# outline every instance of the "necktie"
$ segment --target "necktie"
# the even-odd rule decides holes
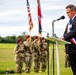
[[[69,23],[72,24],[72,18],[70,18]]]

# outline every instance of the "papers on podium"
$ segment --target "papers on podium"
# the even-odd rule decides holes
[[[60,39],[55,37],[51,37],[46,39],[49,40],[53,42],[56,42],[57,40],[58,44],[70,44],[72,43],[64,40],[62,40]]]

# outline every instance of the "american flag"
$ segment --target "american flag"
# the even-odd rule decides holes
[[[31,15],[29,2],[30,1],[26,0],[27,2],[27,9],[28,13],[29,25],[29,30],[30,32],[33,28],[33,24]]]
[[[37,6],[38,15],[38,19],[39,29],[39,33],[41,36],[42,31],[41,20],[42,17],[40,5],[40,0],[37,0],[38,8]]]

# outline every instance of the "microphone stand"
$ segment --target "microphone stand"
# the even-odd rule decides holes
[[[53,75],[54,75],[54,71],[55,73],[54,68],[54,43],[53,41],[53,46],[52,50],[53,50],[52,56],[53,60],[52,58],[53,62],[52,60],[53,66]],[[54,22],[57,20],[53,20],[52,23],[52,35],[54,38]]]
[[[61,16],[59,19],[55,20],[52,21],[52,37],[54,37],[54,22],[60,20],[60,19],[64,19],[65,17],[66,16]],[[53,44],[53,54],[52,52],[53,56],[53,75],[54,75],[54,41]]]

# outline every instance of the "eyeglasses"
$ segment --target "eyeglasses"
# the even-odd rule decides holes
[[[72,11],[67,11],[69,12],[65,12],[68,14]]]

